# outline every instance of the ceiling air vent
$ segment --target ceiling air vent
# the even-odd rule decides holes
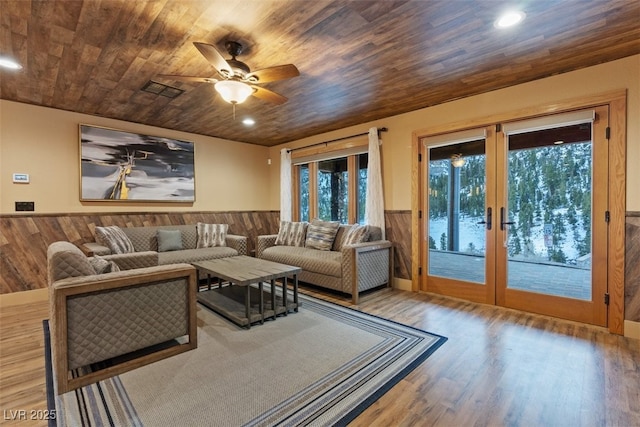
[[[158,95],[164,96],[172,99],[182,94],[184,90],[169,86],[150,80],[141,88],[141,90]]]

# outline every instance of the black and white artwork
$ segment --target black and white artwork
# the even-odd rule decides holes
[[[168,138],[145,135],[92,126],[80,125],[81,187],[81,201],[144,201],[167,202],[195,202],[194,143]]]

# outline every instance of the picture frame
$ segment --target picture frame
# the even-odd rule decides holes
[[[101,127],[79,124],[80,156],[80,201],[154,202],[174,202],[191,203],[195,202],[195,147],[193,142],[164,137],[141,134]]]

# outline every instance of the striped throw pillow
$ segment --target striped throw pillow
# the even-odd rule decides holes
[[[341,222],[335,221],[324,221],[317,219],[313,219],[308,228],[307,235],[305,243],[305,247],[321,250],[330,250],[332,246]]]
[[[119,226],[107,226],[105,227],[96,227],[95,232],[96,240],[100,245],[108,247],[112,253],[117,254],[133,253],[135,250],[133,244],[129,238]]]
[[[343,234],[341,244],[340,246],[341,248],[347,245],[351,245],[361,243],[368,241],[370,235],[369,226],[365,225],[354,224]]]
[[[196,248],[203,248],[221,246],[226,246],[226,236],[228,228],[228,224],[207,224],[198,222],[196,227],[197,231],[197,237]]]
[[[299,222],[281,221],[278,235],[275,244],[281,246],[292,246],[303,247],[304,245],[308,223],[306,222]]]

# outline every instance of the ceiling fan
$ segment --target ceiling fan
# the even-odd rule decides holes
[[[288,98],[257,85],[299,76],[299,70],[292,64],[280,65],[257,70],[252,72],[246,64],[236,59],[242,52],[243,46],[235,41],[226,41],[225,47],[231,59],[225,60],[220,52],[211,44],[197,42],[193,43],[200,52],[215,68],[220,78],[172,75],[160,75],[159,77],[190,82],[201,82],[212,83],[217,91],[225,101],[235,105],[243,102],[251,95],[263,100],[277,104],[284,104]]]

